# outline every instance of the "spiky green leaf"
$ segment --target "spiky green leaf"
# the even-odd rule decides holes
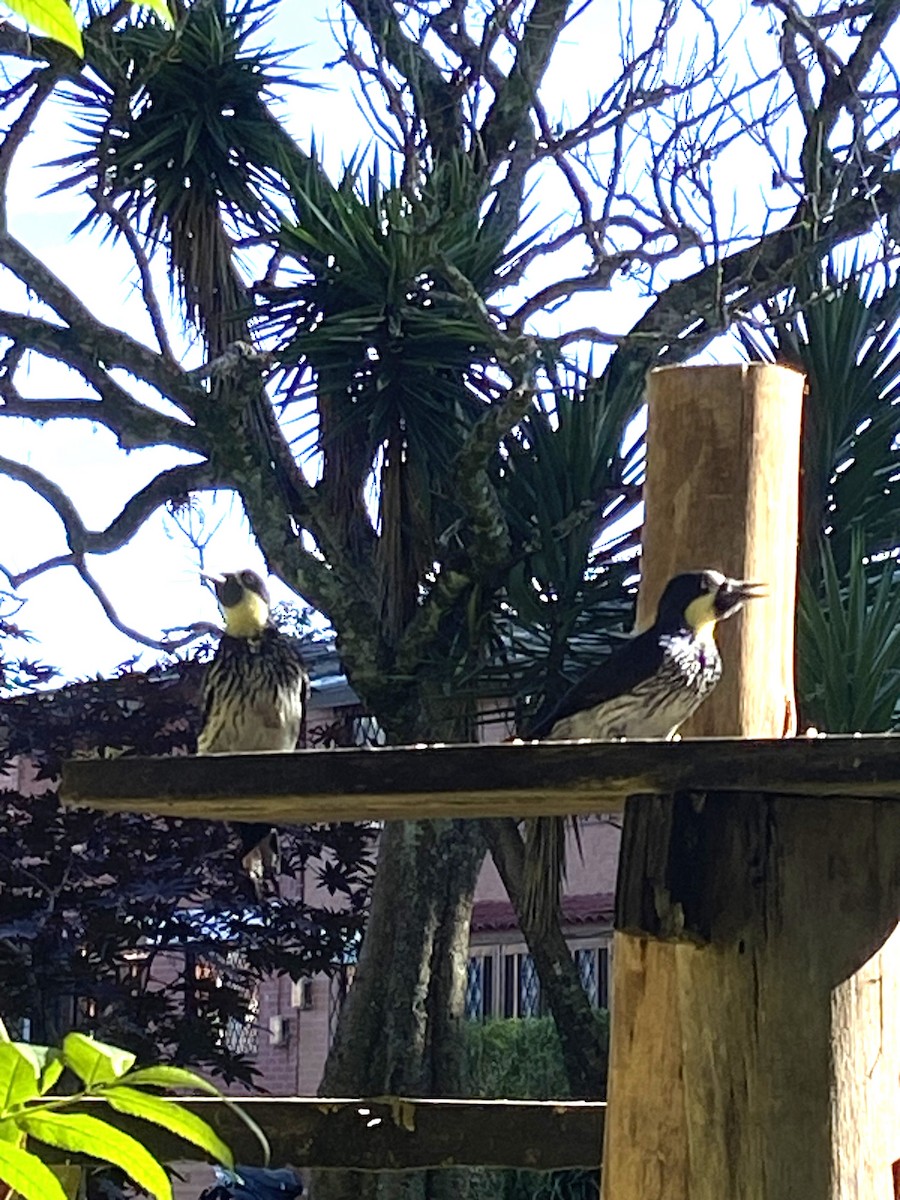
[[[132,0],[135,6],[149,9],[158,17],[167,28],[171,28],[175,25],[171,10],[166,0]]]

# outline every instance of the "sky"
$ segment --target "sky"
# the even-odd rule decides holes
[[[60,106],[45,116],[21,153],[11,181],[10,205],[12,230],[70,284],[102,319],[150,342],[148,323],[136,291],[129,257],[119,248],[101,243],[97,235],[70,236],[85,211],[75,192],[41,195],[54,181],[54,171],[41,164],[65,154],[68,135]],[[190,458],[163,448],[120,452],[108,430],[76,421],[51,422],[43,425],[0,419],[0,453],[38,467],[65,488],[89,526],[103,527],[135,489],[162,468]],[[163,513],[155,514],[128,546],[107,557],[94,556],[89,564],[126,624],[156,638],[164,630],[218,617],[213,596],[199,581],[197,553]],[[297,56],[305,82],[324,83],[328,90],[290,89],[279,114],[307,149],[314,135],[333,174],[360,144],[371,143],[372,134],[358,107],[350,69],[325,70],[339,56],[328,20],[338,5],[319,0],[298,4],[287,0],[270,28],[274,42],[305,47]],[[16,620],[39,639],[29,654],[59,667],[66,679],[109,673],[137,653],[145,666],[159,657],[111,628],[95,598],[69,567],[47,573],[22,587],[19,594],[26,602]],[[50,508],[25,486],[0,476],[0,565],[16,572],[66,549],[60,523]],[[619,47],[606,26],[610,5],[594,4],[562,40],[547,81],[547,94],[565,112],[572,79],[579,79],[579,98],[617,55]],[[263,566],[238,503],[223,495],[204,507],[207,529],[217,528],[209,543],[205,565],[209,571]],[[541,332],[584,324],[627,329],[649,301],[625,281],[607,293],[596,293],[548,319]],[[746,185],[756,161],[761,176],[770,169],[763,153],[746,144],[716,168],[734,181],[723,189],[723,218],[755,224],[767,200],[764,187]],[[27,379],[30,396],[70,395],[71,383],[40,366]],[[31,301],[0,276],[0,305],[29,311]],[[541,178],[541,203],[572,203],[557,181]],[[200,363],[197,346],[182,346],[185,364]],[[156,264],[161,296],[167,292],[162,264]],[[290,594],[275,583],[274,599],[288,599]]]

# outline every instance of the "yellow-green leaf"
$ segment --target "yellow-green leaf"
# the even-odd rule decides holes
[[[81,1113],[45,1112],[30,1110],[17,1116],[17,1124],[28,1136],[70,1152],[83,1154],[120,1167],[141,1187],[161,1200],[172,1200],[171,1184],[162,1166],[138,1141],[98,1118]]]
[[[148,8],[157,15],[162,22],[169,28],[174,27],[174,21],[171,10],[166,0],[133,0],[134,6]]]
[[[229,1148],[206,1121],[194,1113],[179,1106],[178,1102],[118,1084],[104,1091],[104,1100],[113,1109],[159,1125],[205,1151],[227,1167],[233,1166],[233,1156]]]
[[[25,1200],[68,1200],[59,1182],[50,1169],[36,1156],[24,1149],[4,1141],[0,1141],[0,1179],[9,1186]]]
[[[60,1052],[57,1048],[32,1043],[14,1042],[16,1048],[33,1066],[36,1074],[40,1079],[40,1090],[42,1094],[56,1081],[63,1068]],[[44,1083],[48,1078],[50,1083]]]
[[[129,1052],[106,1044],[76,1032],[68,1033],[63,1042],[63,1058],[65,1063],[80,1077],[87,1087],[108,1083],[125,1074],[131,1067],[135,1061],[136,1056]]]
[[[62,1057],[56,1051],[56,1056],[48,1060],[41,1074],[39,1088],[41,1095],[46,1094],[54,1085],[58,1080],[64,1068]]]
[[[153,1086],[168,1088],[189,1088],[213,1095],[220,1095],[219,1090],[201,1076],[185,1068],[165,1065],[159,1065],[130,1071],[121,1081],[130,1085]]]
[[[81,32],[66,0],[3,0],[7,8],[24,19],[28,25],[56,40],[73,50],[78,56],[83,57],[84,52]]]
[[[5,1115],[13,1108],[38,1095],[38,1069],[29,1057],[25,1055],[15,1043],[3,1042],[0,1046],[0,1115]]]
[[[131,1072],[120,1081],[130,1085],[151,1086],[170,1088],[191,1088],[219,1097],[234,1113],[254,1135],[259,1142],[265,1164],[269,1162],[271,1152],[268,1140],[264,1132],[258,1124],[240,1104],[222,1096],[217,1088],[198,1075],[184,1068],[162,1065],[153,1067],[143,1068]]]
[[[24,1137],[15,1122],[15,1117],[12,1116],[4,1118],[0,1118],[0,1141],[20,1144],[24,1142]]]

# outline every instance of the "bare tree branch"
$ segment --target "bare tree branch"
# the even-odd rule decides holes
[[[366,29],[375,48],[408,83],[414,100],[414,111],[427,130],[429,143],[437,155],[463,149],[462,129],[454,88],[444,78],[435,62],[421,43],[406,33],[391,0],[346,0],[360,24]]]
[[[74,330],[52,324],[40,318],[0,311],[0,337],[9,338],[14,344],[1,363],[0,390],[4,402],[0,407],[0,416],[15,416],[40,419],[41,407],[55,402],[27,399],[18,392],[13,377],[24,352],[29,350],[60,362],[78,372],[99,394],[100,400],[64,401],[69,411],[56,410],[54,416],[76,416],[103,423],[116,433],[123,448],[167,444],[203,454],[203,441],[196,427],[167,416],[139,403],[108,374],[109,362],[99,363],[97,354],[90,351],[90,333],[85,338]],[[133,366],[127,360],[116,364],[130,370]],[[181,392],[187,391],[186,376],[180,387]],[[155,384],[163,380],[151,378],[146,381]],[[165,372],[164,360],[158,359],[160,365]]]
[[[7,234],[0,238],[0,264],[6,267],[28,288],[63,319],[71,328],[68,339],[57,338],[55,344],[58,349],[68,343],[67,354],[53,354],[68,361],[77,357],[83,363],[91,357],[102,362],[106,370],[116,367],[123,367],[151,384],[190,416],[203,407],[204,392],[190,382],[189,376],[179,367],[131,336],[99,321],[72,291],[43,263],[16,239]],[[1,319],[7,323],[37,320],[4,313]],[[54,330],[54,326],[44,321],[47,330]]]
[[[91,530],[86,527],[73,502],[62,488],[35,468],[0,455],[0,473],[28,486],[51,506],[63,525],[69,551],[67,555],[53,557],[38,565],[16,574],[7,574],[14,588],[59,565],[79,565],[87,554],[107,554],[126,544],[151,514],[168,501],[181,503],[190,492],[214,489],[219,483],[208,462],[179,466],[163,471],[130,498],[117,516],[103,530]]]

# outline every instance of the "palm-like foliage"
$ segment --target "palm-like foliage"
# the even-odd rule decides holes
[[[98,74],[81,76],[67,95],[76,112],[74,126],[83,148],[58,163],[69,172],[58,188],[84,187],[92,207],[86,222],[109,221],[114,234],[128,228],[138,232],[148,246],[166,246],[171,277],[189,320],[199,328],[214,355],[242,333],[248,310],[234,260],[235,246],[227,231],[262,222],[272,228],[278,219],[275,198],[280,168],[290,156],[291,143],[265,106],[273,87],[291,82],[279,66],[287,55],[253,48],[273,9],[276,0],[199,0],[185,9],[174,33],[152,20],[140,20],[111,35],[94,51]]]
[[[801,585],[798,615],[798,682],[806,716],[816,727],[831,731],[880,732],[894,724],[900,695],[900,600],[895,561],[889,558],[878,571],[863,557],[863,533],[857,529],[851,534],[850,565],[845,581],[840,578],[828,538],[821,539],[822,590],[807,578]]]
[[[879,289],[872,274],[866,281],[838,279],[833,265],[827,263],[815,287],[807,281],[770,311],[771,332],[742,337],[752,356],[785,360],[804,369],[808,381],[801,450],[801,503],[800,576],[797,637],[798,684],[802,721],[830,731],[882,730],[892,724],[900,695],[900,643],[894,631],[900,616],[893,561],[875,574],[870,558],[900,545],[900,281]]]
[[[639,532],[622,520],[639,498],[645,440],[640,436],[623,454],[623,436],[641,401],[641,378],[634,374],[614,389],[602,376],[585,383],[560,373],[549,392],[504,444],[504,455],[498,459],[500,491],[519,554],[505,581],[505,607],[497,623],[496,659],[485,675],[498,691],[522,703],[560,695],[579,673],[610,651],[612,640],[629,626],[633,606],[624,582],[634,574]]]
[[[506,248],[503,239],[480,219],[481,186],[464,156],[443,158],[414,192],[378,175],[378,163],[365,186],[352,166],[337,186],[311,171],[291,182],[296,222],[281,229],[285,282],[272,297],[261,327],[284,366],[288,413],[300,405],[306,447],[321,454],[323,485],[333,497],[368,496],[377,543],[378,584],[381,588],[383,629],[395,640],[413,616],[434,565],[464,551],[467,536],[460,499],[460,455],[476,423],[491,406],[505,400],[510,385],[503,361],[503,337],[485,303],[523,247]],[[498,578],[477,583],[466,597],[467,617],[449,633],[458,652],[460,634],[471,635],[493,598]],[[510,472],[494,471],[488,503],[497,504]],[[497,544],[497,570],[507,569],[511,547]],[[303,399],[314,401],[315,413],[303,408]],[[513,523],[522,518],[515,507],[509,515]]]
[[[833,264],[826,264],[819,279],[805,282],[768,311],[768,332],[741,335],[750,356],[796,365],[806,373],[808,388],[804,412],[801,458],[801,553],[803,569],[814,579],[819,573],[819,535],[827,534],[838,569],[845,573],[850,563],[851,530],[865,528],[868,553],[883,551],[900,542],[900,445],[897,438],[900,413],[900,281],[879,290],[873,273],[861,281],[855,263],[849,279],[839,280]]]

